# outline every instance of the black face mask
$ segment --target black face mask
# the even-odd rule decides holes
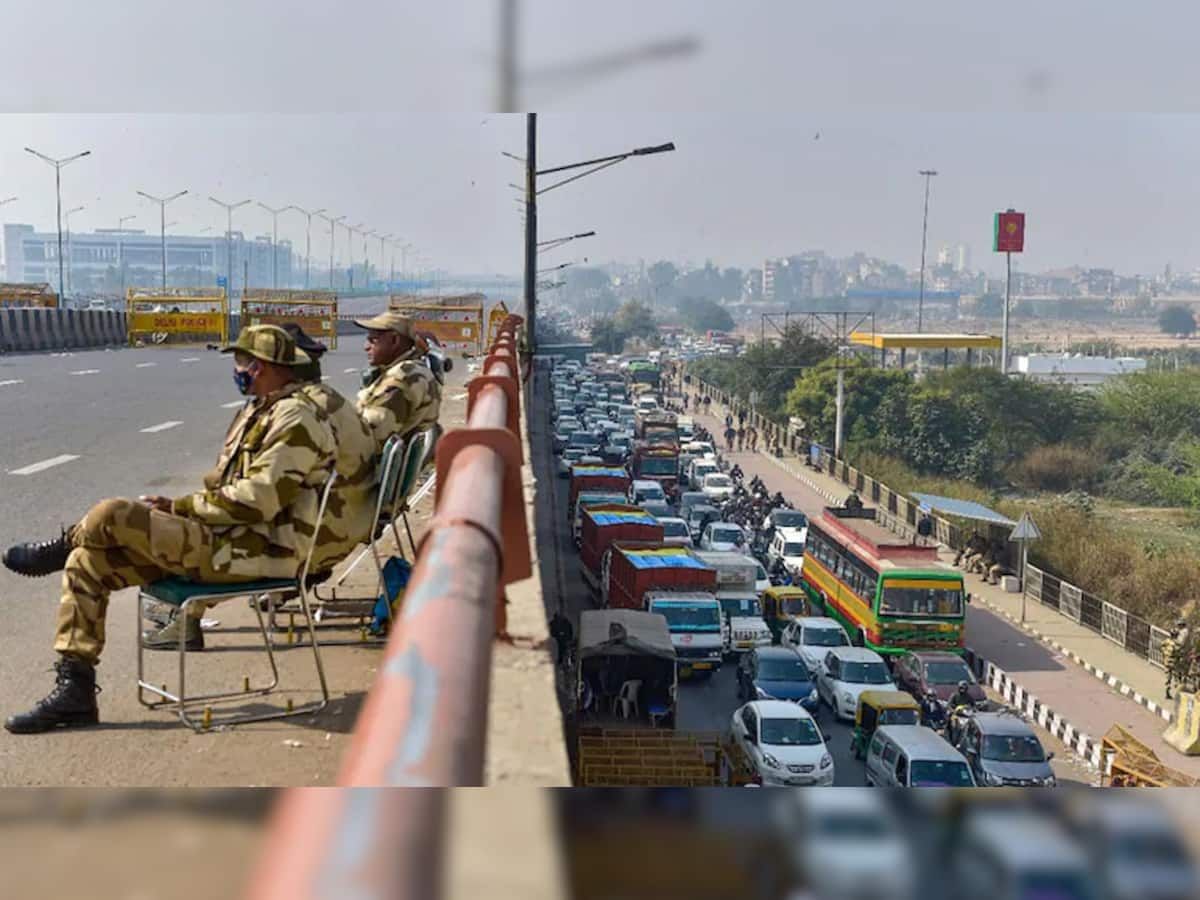
[[[249,395],[254,379],[254,373],[253,368],[246,370],[241,370],[235,369],[233,373],[233,380],[239,391],[244,396]]]

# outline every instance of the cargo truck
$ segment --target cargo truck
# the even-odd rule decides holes
[[[571,471],[570,491],[568,506],[568,518],[573,519],[578,495],[582,492],[602,492],[627,495],[631,479],[625,468],[619,466],[591,465],[573,465]]]
[[[687,677],[696,673],[709,674],[720,669],[723,658],[723,643],[720,604],[712,593],[695,591],[650,591],[644,594],[646,611],[665,617],[676,654],[676,660],[680,675]]]
[[[667,497],[673,497],[677,489],[678,479],[678,460],[679,456],[678,445],[666,444],[648,444],[639,441],[634,447],[630,462],[632,478],[658,481]]]
[[[581,541],[579,566],[582,577],[596,600],[601,598],[601,567],[604,555],[613,541],[661,545],[664,534],[662,525],[649,513],[635,506],[624,504],[603,504],[586,508],[581,515]]]
[[[716,571],[682,548],[664,545],[631,544],[618,541],[610,545],[602,560],[601,569],[601,586],[603,606],[609,608],[645,609],[644,595],[651,590],[670,591],[700,591],[715,595]]]
[[[772,634],[764,619],[757,589],[758,562],[753,558],[737,552],[691,550],[691,554],[703,564],[714,569],[716,573],[716,595],[722,609],[722,628],[724,651],[727,656],[743,653],[756,647],[772,645]]]

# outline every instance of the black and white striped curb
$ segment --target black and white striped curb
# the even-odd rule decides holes
[[[1143,695],[1125,682],[1089,662],[1075,652],[1065,647],[1055,640],[1027,624],[1022,624],[1017,617],[1000,607],[990,603],[980,597],[978,602],[990,611],[1003,617],[1011,623],[1068,658],[1086,671],[1122,695],[1141,705],[1168,723],[1174,723],[1175,715],[1173,711],[1162,706],[1154,700]]]
[[[821,487],[799,468],[790,464],[784,460],[776,457],[767,451],[760,449],[759,454],[815,492],[830,503],[839,504],[840,498]]]
[[[1071,724],[1014,681],[1005,671],[985,660],[968,647],[964,655],[972,669],[983,683],[995,690],[1009,706],[1050,733],[1091,769],[1099,771],[1102,761],[1102,744]]]

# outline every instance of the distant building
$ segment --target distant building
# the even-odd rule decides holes
[[[1147,363],[1144,359],[1125,357],[1113,358],[1063,354],[1058,355],[1033,354],[1014,358],[1015,371],[1037,381],[1056,382],[1086,388],[1096,387],[1116,377],[1137,372],[1145,371]]]

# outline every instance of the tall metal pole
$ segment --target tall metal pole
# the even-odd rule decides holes
[[[160,208],[160,236],[161,258],[161,272],[162,288],[165,293],[167,285],[166,265],[167,261],[165,237],[165,208],[168,203],[187,194],[187,189],[172,195],[160,198],[143,191],[139,190],[135,192],[143,197],[159,204]]]
[[[537,142],[537,113],[528,113],[526,118],[527,128],[526,169],[526,203],[524,292],[526,319],[526,333],[530,354],[535,353],[537,344],[537,317],[536,304],[537,278],[536,274],[537,260],[537,205],[536,194],[537,166],[536,162]]]
[[[1009,315],[1011,295],[1011,264],[1012,252],[1006,252],[1006,263],[1007,271],[1005,301],[1003,311],[1001,372],[1006,376],[1009,372]]]
[[[232,237],[232,212],[236,209],[252,202],[250,198],[234,203],[226,203],[210,195],[209,200],[224,208],[227,213],[227,230],[226,234],[227,252],[227,274],[226,297],[228,314],[230,321],[227,328],[228,332],[232,335],[232,323],[233,307],[232,303],[233,289],[233,274],[234,267]],[[245,266],[244,268],[242,294],[244,298],[246,286]]]
[[[29,147],[24,147],[27,151],[55,168],[56,190],[57,230],[57,248],[59,275],[59,296],[64,308],[66,304],[66,298],[64,292],[64,274],[63,251],[61,181],[61,168],[66,165],[80,158],[90,155],[91,151],[87,150],[71,156],[59,159],[49,157]]]
[[[502,0],[500,7],[500,44],[498,82],[498,110],[503,113],[513,113],[518,111],[517,100],[517,0]]]
[[[327,215],[322,211],[314,214],[328,222],[330,227],[329,275],[329,287],[331,291],[335,288],[334,280],[334,261],[335,233],[336,225],[344,221],[345,216],[341,216],[334,218]]]
[[[272,214],[273,220],[272,243],[272,287],[278,289],[277,276],[277,246],[278,242],[277,231],[278,217],[279,213],[289,208],[288,206],[277,208],[273,208],[259,201],[257,205]]]
[[[74,213],[86,208],[82,205],[66,211],[63,215],[66,222],[67,246],[66,281],[68,293],[72,291],[73,280],[72,251],[72,246],[70,224],[70,216]]]
[[[124,222],[134,219],[137,215],[131,215],[118,218],[118,265],[120,274],[121,284],[120,294],[123,299],[126,293],[126,276],[125,265],[123,255],[123,238]]]
[[[937,175],[936,170],[920,170],[919,174],[925,177],[924,213],[923,217],[919,296],[917,333],[921,333],[923,329],[923,307],[926,253],[927,224],[928,216],[930,185],[931,177]]]

